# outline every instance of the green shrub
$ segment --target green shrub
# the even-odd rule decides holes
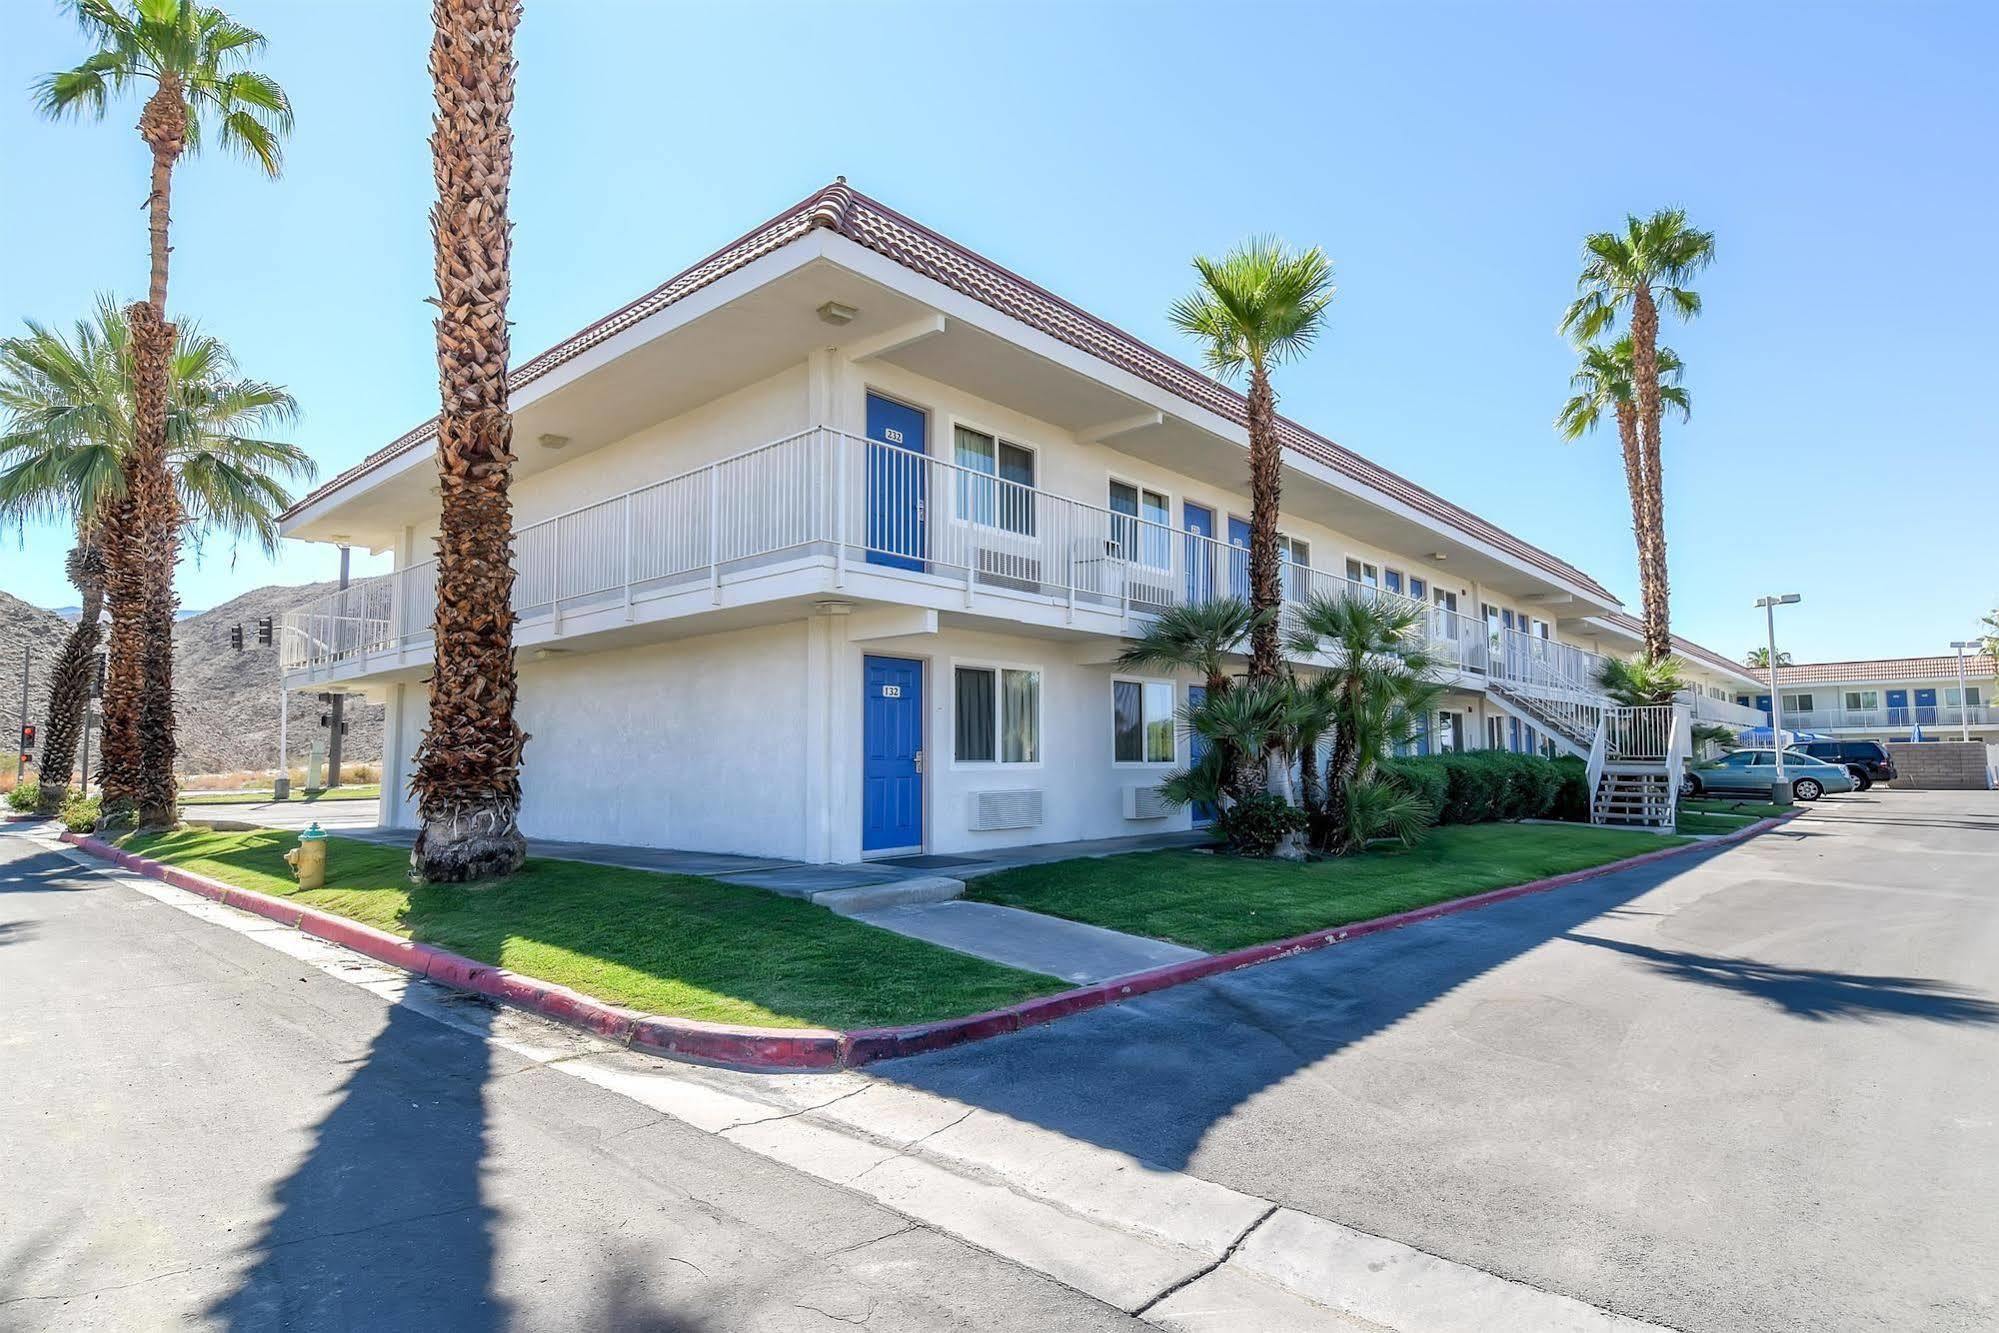
[[[94,832],[100,815],[100,802],[98,797],[86,797],[72,789],[58,816],[69,832],[81,834]]]
[[[29,777],[15,786],[7,795],[8,806],[15,811],[28,812],[36,809],[40,798],[40,790],[38,780]]]
[[[1285,834],[1303,832],[1307,822],[1306,812],[1289,804],[1276,795],[1263,794],[1246,798],[1233,804],[1219,814],[1216,822],[1226,837],[1231,849],[1240,855],[1262,857],[1270,856]]]
[[[1592,797],[1587,780],[1587,764],[1582,758],[1566,755],[1552,761],[1558,785],[1548,817],[1559,820],[1586,823],[1590,821]]]
[[[1421,796],[1437,809],[1440,824],[1464,824],[1552,817],[1564,797],[1566,771],[1558,762],[1537,755],[1488,750],[1402,758],[1383,763],[1383,774],[1412,793]],[[1574,785],[1579,788],[1583,781],[1581,761],[1570,761],[1575,766]],[[1587,818],[1587,794],[1582,799],[1583,818]]]

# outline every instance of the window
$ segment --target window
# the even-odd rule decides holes
[[[1427,588],[1425,580],[1411,576],[1408,581],[1408,595],[1413,599],[1420,601],[1424,600],[1427,594]]]
[[[1723,758],[1718,766],[1729,768],[1741,768],[1749,766],[1753,761],[1754,757],[1753,753],[1748,751],[1736,751]]]
[[[1404,577],[1401,571],[1392,568],[1388,568],[1383,571],[1384,585],[1388,591],[1398,594],[1403,594],[1405,589]]]
[[[1109,507],[1112,512],[1112,541],[1115,555],[1161,569],[1170,566],[1170,503],[1164,494],[1113,479],[1109,483]]]
[[[1966,686],[1964,693],[1964,700],[1969,706],[1976,707],[1981,703],[1981,697],[1979,688],[1975,686]],[[1946,687],[1944,693],[1946,702],[1951,708],[1959,705],[1959,690],[1955,687]]]
[[[1114,761],[1120,763],[1173,763],[1176,756],[1174,728],[1174,687],[1170,682],[1114,680]]]
[[[1798,712],[1811,712],[1814,708],[1814,696],[1810,694],[1784,695],[1784,708],[1789,711]]]
[[[955,430],[956,463],[965,470],[956,475],[959,518],[1023,535],[1034,534],[1035,454],[1030,450],[960,425]]]
[[[1311,595],[1310,548],[1307,542],[1280,533],[1278,537],[1279,560],[1286,563],[1281,567],[1285,595],[1295,601],[1304,601]]]
[[[1033,763],[1039,761],[1039,672],[1025,669],[958,666],[955,672],[955,759],[965,763]]]
[[[1376,566],[1351,557],[1346,560],[1346,576],[1348,580],[1368,588],[1379,587],[1379,574]]]
[[[1845,706],[1848,710],[1863,711],[1875,710],[1878,706],[1878,692],[1871,690],[1849,691],[1845,693]]]

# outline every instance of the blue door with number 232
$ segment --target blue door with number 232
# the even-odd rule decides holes
[[[865,657],[863,813],[862,852],[921,849],[923,838],[923,664],[918,660],[871,656]]]

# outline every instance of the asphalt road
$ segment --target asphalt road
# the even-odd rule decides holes
[[[16,837],[0,834],[0,1329],[619,1329],[707,1331],[852,1329],[1126,1329],[1137,1323],[1062,1286],[837,1189],[319,971],[260,943],[104,881]],[[491,1013],[468,998],[466,1015]]]
[[[1999,793],[1880,792],[1830,799],[1783,831],[1697,860],[1677,860],[1352,943],[972,1047],[877,1067],[878,1074],[1138,1156],[1513,1279],[1681,1330],[1991,1330],[1999,1325],[1999,838]]]

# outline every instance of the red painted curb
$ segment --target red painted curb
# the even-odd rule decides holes
[[[1801,815],[1802,810],[1754,822],[1733,833],[1403,912],[1192,960],[1033,999],[995,1011],[929,1023],[852,1031],[753,1028],[642,1014],[609,1005],[560,986],[523,976],[284,899],[232,886],[118,849],[93,837],[65,832],[61,840],[140,873],[284,924],[432,980],[522,1007],[650,1054],[755,1071],[831,1071],[955,1046],[1010,1033],[1204,978],[1531,894],[1555,889],[1673,857],[1743,841]]]

